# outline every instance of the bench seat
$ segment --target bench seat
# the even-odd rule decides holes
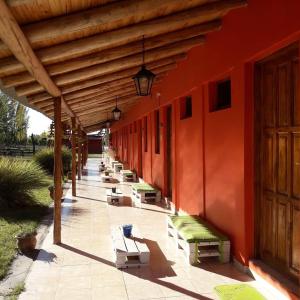
[[[142,202],[152,202],[156,203],[161,201],[161,192],[150,185],[146,183],[133,183],[132,186],[132,197],[134,206],[142,207],[141,206]]]
[[[178,248],[182,248],[184,251],[185,257],[190,264],[198,263],[202,257],[218,257],[221,262],[229,262],[230,258],[230,242],[228,238],[206,221],[197,216],[167,216],[167,229],[168,235],[174,238]]]

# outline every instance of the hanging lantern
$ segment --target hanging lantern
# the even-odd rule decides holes
[[[144,60],[145,53],[144,46],[144,37],[143,35],[142,44],[143,44],[142,55],[143,61],[142,66],[140,70],[133,78],[135,84],[137,95],[142,96],[146,96],[150,95],[152,86],[155,76],[151,71],[146,68]]]
[[[117,106],[117,97],[116,100],[116,106],[112,112],[114,120],[118,121],[119,120],[120,120],[121,115],[121,111]]]

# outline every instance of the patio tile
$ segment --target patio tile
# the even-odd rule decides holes
[[[145,281],[138,283],[140,284],[126,284],[126,288],[128,296],[130,300],[158,298],[164,297],[164,296],[158,284],[154,283],[150,281],[147,281],[143,280]]]
[[[100,183],[98,176],[83,176],[83,180],[78,183],[78,196],[73,199],[69,190],[67,196],[68,201],[63,204],[64,208],[62,235],[63,245],[52,245],[52,233],[53,227],[49,228],[49,233],[44,241],[38,260],[34,263],[26,281],[26,291],[18,298],[22,300],[73,299],[129,300],[142,299],[171,299],[175,300],[198,299],[202,300],[216,299],[213,289],[218,284],[249,281],[251,283],[253,279],[241,273],[230,264],[204,263],[199,266],[190,266],[186,264],[182,250],[176,248],[174,243],[166,234],[166,213],[163,208],[153,205],[146,205],[141,209],[125,206],[108,206],[105,201],[106,188],[113,185]],[[114,266],[114,256],[110,231],[111,225],[131,223],[138,227],[150,250],[150,265],[144,267],[119,270]],[[99,160],[91,159],[88,163],[88,167],[96,171]],[[131,192],[129,185],[120,185],[124,193],[129,196]],[[267,299],[275,299],[268,296]]]
[[[98,288],[93,288],[92,291],[92,299],[95,300],[103,299],[116,300],[124,300],[128,299],[125,287],[124,285],[119,285],[121,286],[109,286]]]

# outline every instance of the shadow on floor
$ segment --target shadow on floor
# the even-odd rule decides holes
[[[76,196],[76,198],[79,198],[87,200],[95,201],[107,203],[107,201],[99,199],[89,197],[81,196]]]
[[[59,246],[65,249],[73,252],[78,254],[89,258],[107,265],[111,266],[115,266],[116,265],[112,262],[94,255],[84,251],[71,246],[63,243],[62,242]]]

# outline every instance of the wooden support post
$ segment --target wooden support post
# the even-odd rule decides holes
[[[85,164],[87,164],[88,156],[88,139],[86,135],[86,159]]]
[[[71,118],[72,128],[72,134],[71,138],[72,150],[72,196],[76,196],[76,134],[76,121],[75,117],[73,117]]]
[[[81,132],[80,127],[78,127],[78,159],[77,168],[78,180],[81,180],[81,172],[82,166],[81,162],[82,158],[82,149]]]
[[[62,134],[61,111],[61,98],[59,97],[54,99],[54,117],[55,131],[54,154],[54,227],[53,240],[55,245],[61,243],[61,208],[62,186],[62,155],[61,151],[62,141]]]

